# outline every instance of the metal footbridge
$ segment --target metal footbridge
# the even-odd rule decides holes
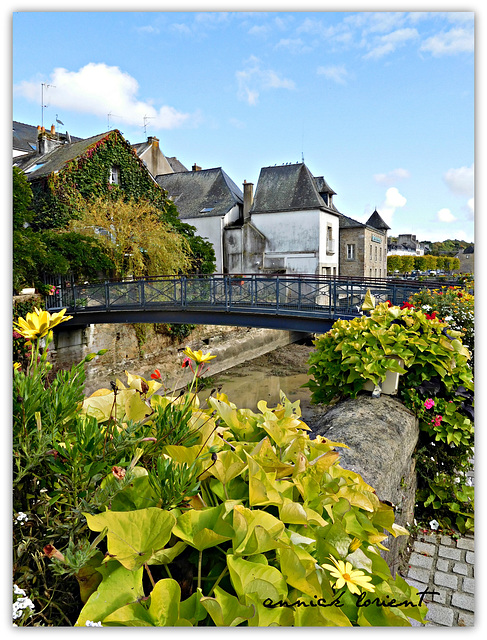
[[[259,327],[317,333],[327,332],[338,318],[350,319],[359,315],[366,291],[370,289],[377,302],[390,300],[392,304],[401,304],[422,287],[421,283],[405,280],[337,277],[298,275],[215,274],[211,275],[185,275],[149,277],[81,284],[59,279],[55,285],[57,290],[46,299],[46,310],[53,312],[66,308],[72,319],[62,325],[66,330],[71,327],[102,323],[161,323],[226,325]]]

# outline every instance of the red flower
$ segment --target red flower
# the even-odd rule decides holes
[[[393,306],[390,300],[387,300],[387,303],[389,307],[392,307]]]
[[[401,309],[414,309],[414,305],[408,302],[403,302]]]
[[[161,375],[159,370],[155,368],[154,373],[151,374],[151,378],[156,380],[160,380],[161,379]]]
[[[425,318],[432,320],[436,319],[436,311],[434,311],[430,314],[426,314]]]
[[[463,296],[462,292],[460,292],[456,295],[460,298],[464,297]]]

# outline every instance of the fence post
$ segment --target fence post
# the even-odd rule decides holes
[[[105,294],[105,306],[108,311],[109,309],[110,304],[109,287],[109,282],[107,281],[106,280],[104,284]]]

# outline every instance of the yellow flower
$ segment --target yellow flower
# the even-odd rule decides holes
[[[50,313],[44,310],[40,310],[35,307],[33,312],[26,314],[26,318],[19,317],[17,323],[14,323],[18,332],[26,339],[32,339],[41,338],[47,335],[52,328],[65,321],[70,320],[73,316],[64,316],[66,309],[51,315]]]
[[[375,589],[374,585],[368,584],[372,578],[360,570],[353,570],[350,562],[344,562],[329,556],[335,566],[327,564],[323,564],[322,567],[330,571],[331,575],[337,579],[334,585],[334,588],[339,589],[346,585],[350,592],[356,594],[360,594],[360,587],[365,590],[373,592]]]
[[[21,367],[21,364],[17,362],[14,362],[13,365],[14,372],[18,371]]]
[[[188,347],[182,352],[189,358],[198,364],[205,363],[213,359],[217,356],[213,356],[209,353],[203,354],[201,350],[194,352]]]

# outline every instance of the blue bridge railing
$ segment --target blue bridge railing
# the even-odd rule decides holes
[[[76,284],[66,281],[58,281],[55,292],[46,298],[46,309],[52,312],[66,307],[75,324],[99,322],[153,322],[162,321],[191,322],[210,323],[213,316],[216,324],[234,324],[244,324],[242,317],[254,317],[254,323],[247,322],[248,326],[271,326],[258,321],[259,316],[272,316],[279,325],[279,319],[310,319],[334,321],[339,318],[349,318],[359,315],[366,291],[370,290],[378,302],[390,300],[392,304],[401,304],[420,288],[418,282],[381,279],[331,277],[299,275],[250,275],[217,274],[209,275],[161,276],[94,283]]]

